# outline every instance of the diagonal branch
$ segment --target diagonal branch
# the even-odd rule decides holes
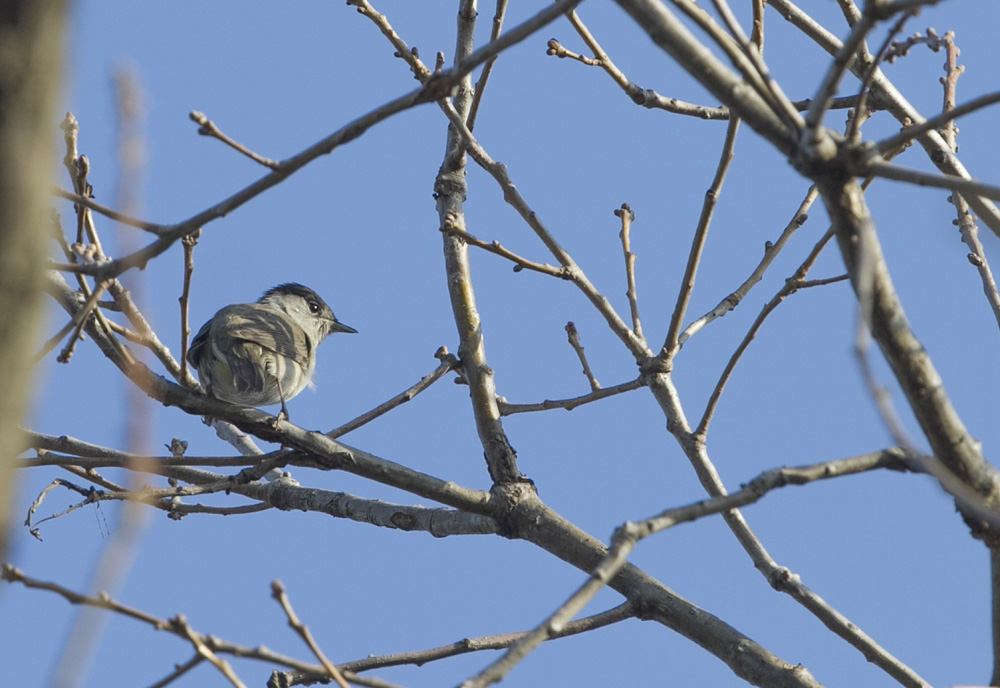
[[[890,365],[936,457],[952,472],[994,506],[1000,504],[1000,478],[994,468],[984,461],[979,443],[968,432],[950,401],[942,381],[929,357],[909,325],[885,263],[871,217],[858,184],[852,179],[831,177],[816,180],[836,231],[839,244],[868,327]]]

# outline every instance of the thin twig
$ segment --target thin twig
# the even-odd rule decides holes
[[[834,237],[834,231],[830,228],[815,245],[806,258],[793,275],[764,307],[728,362],[711,395],[698,427],[693,434],[702,440],[706,437],[708,428],[722,393],[736,365],[770,313],[783,301],[801,287],[804,278],[815,262],[824,246]]]
[[[571,320],[565,327],[569,344],[573,349],[577,355],[583,368],[583,372],[587,378],[593,393],[600,390],[601,386],[593,374],[588,362],[575,325]]]
[[[621,230],[619,234],[623,249],[627,283],[627,289],[626,294],[630,307],[634,332],[640,339],[644,339],[642,331],[637,301],[637,296],[635,284],[635,265],[636,255],[631,252],[630,237],[630,231],[631,225],[636,216],[627,203],[623,203],[620,209],[614,211],[615,216],[621,219]]]
[[[954,40],[954,32],[947,32],[945,43],[946,48],[945,77],[941,80],[943,87],[943,97],[942,114],[952,113],[952,118],[938,130],[946,142],[956,153],[958,149],[957,142],[958,128],[954,119],[957,99],[957,81],[964,72],[964,66],[958,64],[957,62],[960,51]]]
[[[180,614],[170,620],[170,625],[177,629],[179,635],[187,639],[195,648],[198,654],[203,657],[219,670],[236,688],[246,688],[245,684],[238,677],[230,664],[218,656],[206,643],[202,635],[196,632],[188,625],[185,615]]]
[[[895,408],[890,390],[881,384],[874,369],[870,354],[871,338],[863,316],[859,313],[856,326],[854,353],[866,387],[875,404],[880,417],[895,442],[908,451],[916,452],[916,445],[906,430],[901,418]]]
[[[959,194],[954,194],[951,199],[956,208],[958,215],[956,222],[959,228],[963,241],[970,249],[968,259],[971,264],[976,267],[981,279],[984,293],[997,322],[1000,327],[1000,295],[986,256],[984,248],[978,236],[978,226],[963,197]]]
[[[368,423],[395,408],[411,400],[418,394],[425,390],[450,371],[456,369],[459,365],[457,358],[448,352],[447,348],[442,346],[434,355],[440,362],[437,368],[411,387],[369,411],[346,423],[326,433],[327,437],[334,438],[340,437]]]
[[[199,111],[190,111],[189,117],[192,121],[199,125],[198,134],[217,139],[258,163],[272,170],[277,170],[281,167],[279,162],[260,155],[234,140],[223,132],[203,113]]]
[[[743,53],[759,75],[768,90],[772,101],[776,106],[776,113],[791,127],[800,128],[804,123],[803,119],[787,98],[777,82],[771,75],[762,55],[762,44],[752,41],[747,36],[733,13],[726,0],[712,0],[713,4]]]
[[[472,101],[470,105],[467,123],[470,131],[474,130],[475,124],[486,86],[494,66],[499,58],[499,53],[488,59],[484,65],[479,78],[475,85]],[[501,33],[508,3],[508,0],[496,0],[496,8],[493,19],[490,41],[494,41],[498,39]]]
[[[672,358],[679,349],[679,336],[688,305],[693,291],[695,279],[711,222],[722,186],[734,156],[735,141],[740,122],[739,117],[730,120],[719,161],[713,181],[705,194],[701,214],[696,228],[684,274],[670,323],[669,330],[661,350],[661,357]]]
[[[763,55],[764,43],[764,38],[765,0],[752,0],[753,24],[751,35],[751,41],[756,45],[759,52]]]
[[[181,366],[180,379],[185,380],[190,376],[187,366],[187,356],[191,331],[189,321],[189,309],[191,280],[194,269],[194,249],[201,234],[200,230],[182,238],[182,244],[184,251],[182,293],[179,299],[180,308],[181,346],[180,364]]]
[[[904,13],[891,28],[878,52],[876,53],[875,58],[869,66],[859,92],[857,105],[854,114],[849,123],[845,135],[848,141],[855,142],[860,141],[860,127],[867,115],[867,100],[870,87],[880,63],[888,52],[892,43],[893,38],[901,32],[904,25],[913,15],[913,13]]]
[[[904,127],[896,134],[875,144],[880,153],[884,153],[893,150],[902,145],[933,129],[937,129],[943,125],[953,121],[957,118],[996,103],[1000,102],[1000,91],[994,91],[951,109],[922,122],[908,127]]]
[[[844,75],[851,67],[868,34],[877,23],[873,14],[866,12],[853,26],[850,35],[835,55],[833,63],[829,67],[805,117],[805,127],[801,130],[800,143],[806,153],[826,157],[829,152],[825,150],[833,144],[821,125],[828,108],[828,101],[833,98]],[[821,153],[820,148],[824,149]]]
[[[713,17],[693,0],[673,0],[674,4],[711,37],[715,44],[720,47],[743,77],[745,81],[767,106],[773,115],[784,125],[792,131],[802,128],[802,118],[785,96],[754,49],[747,49],[736,39],[732,37],[717,23]]]
[[[808,212],[818,195],[816,186],[812,186],[775,243],[767,241],[762,259],[748,278],[733,292],[726,297],[713,309],[687,326],[678,338],[678,345],[682,347],[688,339],[708,324],[735,309],[742,301],[753,287],[761,281],[765,272],[797,229],[804,225],[808,218]]]
[[[642,387],[644,384],[641,377],[631,381],[593,391],[588,394],[572,398],[559,400],[546,400],[538,403],[524,404],[511,404],[502,398],[498,400],[499,409],[502,416],[512,415],[518,413],[533,412],[556,409],[572,410],[580,406]]]
[[[369,18],[389,41],[395,49],[395,56],[405,61],[410,67],[415,79],[421,83],[425,83],[433,73],[420,59],[416,48],[411,48],[393,28],[385,15],[379,12],[366,0],[348,0],[347,4],[356,7],[358,13]],[[443,66],[443,55],[438,53],[442,61],[440,67]],[[433,72],[440,72],[439,66]]]
[[[569,270],[563,266],[558,267],[529,260],[512,252],[504,247],[497,241],[489,242],[482,240],[457,226],[455,222],[446,222],[441,231],[461,238],[468,244],[472,245],[504,258],[514,263],[514,271],[519,272],[525,269],[549,275],[563,279],[571,279]]]
[[[964,195],[974,195],[994,200],[1000,200],[1000,186],[991,185],[953,175],[940,175],[902,167],[883,161],[876,156],[863,163],[863,171],[859,176],[874,176],[929,187],[946,189],[958,192]]]
[[[340,669],[356,672],[408,664],[419,665],[429,662],[473,652],[506,649],[528,632],[515,632],[495,635],[466,638],[451,644],[425,650],[388,655],[367,657],[363,659],[339,664]],[[553,634],[552,639],[563,638],[599,629],[634,617],[636,613],[636,606],[629,601],[605,611],[570,622],[557,633]]]
[[[169,226],[145,221],[134,218],[100,204],[85,196],[76,193],[70,192],[58,187],[53,187],[52,191],[54,195],[96,212],[124,225],[144,230],[155,235],[159,235],[170,228]]]
[[[36,357],[36,361],[43,359],[63,338],[68,332],[73,331],[72,335],[57,358],[59,363],[68,363],[74,353],[76,342],[82,338],[82,332],[86,319],[95,309],[97,301],[106,287],[106,283],[99,283],[78,313],[58,332],[44,344]]]
[[[176,664],[174,670],[172,671],[163,678],[155,683],[150,685],[150,688],[164,688],[183,675],[206,660],[197,652],[187,662]]]
[[[277,600],[287,616],[289,625],[302,639],[323,666],[328,675],[332,679],[342,688],[350,688],[338,669],[326,656],[316,642],[309,629],[297,616],[287,595],[285,587],[281,581],[276,579],[272,583],[272,597]]]
[[[501,188],[505,199],[519,214],[559,262],[567,271],[569,278],[584,294],[604,318],[611,329],[637,359],[646,359],[652,355],[647,346],[620,317],[606,297],[592,284],[583,271],[543,224],[538,214],[531,208],[510,179],[505,166],[493,160],[468,129],[460,115],[450,103],[446,102],[441,107],[466,143],[466,149],[470,156],[494,178]]]
[[[185,631],[172,620],[158,617],[118,602],[108,595],[90,596],[78,593],[55,583],[42,581],[28,576],[10,564],[6,563],[0,565],[0,579],[12,583],[17,582],[28,588],[43,590],[57,594],[72,604],[104,609],[144,623],[156,631],[165,631],[189,641],[191,640],[187,632],[195,633],[189,626]],[[215,652],[254,659],[306,672],[321,670],[321,667],[274,652],[262,646],[252,647],[235,644],[211,635],[199,635],[201,642]]]
[[[564,604],[558,608],[534,629],[517,640],[506,653],[474,677],[462,683],[462,688],[482,688],[502,680],[510,670],[540,644],[558,632],[624,567],[630,554],[641,539],[677,525],[752,504],[772,490],[788,485],[802,485],[812,481],[881,468],[906,469],[899,450],[888,450],[863,456],[796,469],[778,468],[763,473],[737,492],[710,498],[687,506],[669,509],[653,517],[637,523],[627,523],[617,529],[606,554],[591,571],[587,579]]]
[[[633,82],[626,76],[603,49],[574,11],[567,16],[571,23],[594,54],[595,58],[590,58],[568,49],[555,39],[550,39],[547,44],[547,55],[570,59],[585,65],[601,67],[633,102],[648,109],[659,109],[668,112],[705,120],[729,120],[732,115],[728,107],[711,107],[664,96],[652,89],[644,88]],[[854,107],[857,101],[857,96],[836,97],[831,101],[829,109],[845,109]],[[813,100],[807,99],[789,102],[791,107],[799,112],[808,110]],[[763,5],[763,0],[755,0],[755,10],[758,4]]]

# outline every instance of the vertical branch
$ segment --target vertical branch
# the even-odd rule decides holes
[[[115,76],[118,128],[119,184],[117,206],[128,213],[137,214],[141,192],[140,181],[144,161],[142,131],[142,106],[140,89],[135,75],[130,70],[119,70]],[[121,587],[134,561],[140,540],[149,516],[139,503],[129,501],[124,504],[119,521],[91,575],[90,591],[112,594]],[[62,654],[54,673],[53,683],[62,686],[74,685],[93,653],[106,625],[107,617],[98,610],[88,607],[80,610],[66,639]],[[128,399],[127,442],[129,454],[136,458],[129,469],[130,490],[140,490],[144,482],[143,474],[153,470],[149,453],[151,425],[149,399],[137,386],[126,383],[125,395]],[[105,285],[117,301],[133,303],[117,280],[99,283],[94,290],[95,297]],[[103,256],[92,214],[85,208],[85,216],[89,239],[98,252],[98,259]],[[127,233],[123,241],[126,252],[131,234]],[[94,307],[94,314],[101,319],[100,309]]]
[[[194,268],[193,252],[201,233],[199,230],[182,238],[182,243],[184,254],[184,269],[182,294],[179,299],[181,314],[181,351],[180,360],[181,370],[180,377],[182,384],[190,386],[193,382],[187,367],[187,355],[191,331],[189,321],[189,305],[191,280]]]
[[[4,60],[0,60],[0,146],[4,160],[0,167],[0,227],[4,236],[0,244],[0,421],[0,559],[6,554],[10,510],[16,503],[13,459],[24,449],[21,428],[35,368],[31,365],[42,320],[42,278],[46,255],[45,238],[49,235],[52,140],[49,124],[53,120],[62,64],[64,2],[38,3],[27,0],[11,0],[0,14],[0,33],[3,37]]]
[[[475,86],[473,98],[466,121],[469,131],[473,130],[486,86],[495,64],[499,57],[498,53],[488,59],[484,65],[480,77]],[[496,9],[493,20],[493,26],[490,40],[495,41],[500,36],[507,7],[508,0],[497,0]]]
[[[634,333],[640,339],[644,339],[638,310],[634,266],[636,257],[630,248],[630,227],[636,215],[625,202],[620,209],[614,211],[615,215],[621,219],[622,228],[619,235],[622,242],[625,264],[627,283],[627,290],[626,294],[629,302],[631,313]]]
[[[956,63],[960,51],[954,42],[954,36],[952,32],[947,32],[944,37],[946,51],[945,76],[941,80],[943,87],[943,101],[942,112],[946,113],[955,109],[956,105],[957,80],[964,72],[964,67]],[[939,133],[953,151],[957,151],[957,142],[958,128],[955,120],[951,119],[939,129]]]
[[[733,157],[736,137],[741,118],[733,116],[729,121],[725,140],[719,164],[713,181],[705,196],[701,214],[692,244],[680,291],[671,320],[669,331],[660,354],[663,358],[672,358],[679,349],[679,338],[682,325],[694,286],[695,278],[711,221],[723,183]]]
[[[752,0],[753,24],[750,40],[756,45],[758,51],[762,56],[763,52],[765,35],[764,30],[765,0]]]
[[[517,467],[516,455],[507,438],[498,408],[493,372],[487,363],[481,321],[472,284],[467,245],[460,237],[450,233],[442,233],[448,289],[459,338],[458,354],[465,378],[469,385],[472,407],[490,475],[495,485],[521,481],[523,477]],[[435,194],[441,226],[453,225],[465,230],[463,205],[466,195],[466,142],[453,122],[448,128],[446,154],[435,181]],[[455,65],[472,53],[476,14],[476,0],[462,0],[459,9]],[[467,118],[472,99],[471,77],[467,76],[462,79],[453,96],[453,104],[463,122]]]
[[[982,244],[978,236],[978,227],[965,198],[955,192],[950,198],[957,211],[956,221],[963,241],[970,249],[968,260],[977,268],[987,300],[1000,326],[1000,296]],[[992,539],[990,548],[991,582],[991,624],[993,652],[993,670],[990,682],[992,686],[1000,685],[1000,549]],[[948,113],[956,108],[957,83],[965,68],[956,62],[960,51],[954,42],[952,32],[945,34],[946,61],[944,66],[945,75],[941,80],[943,91],[942,113]],[[958,128],[955,119],[951,119],[938,130],[947,145],[955,152],[958,148],[957,140]]]

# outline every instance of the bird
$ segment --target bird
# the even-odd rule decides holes
[[[285,404],[310,385],[316,362],[316,347],[333,332],[356,333],[355,329],[338,321],[330,307],[314,290],[297,283],[284,283],[267,290],[256,303],[232,304],[221,309],[201,327],[193,339],[186,357],[187,361],[198,373],[199,379],[210,396],[244,407],[266,406],[281,403],[283,418],[289,418]]]

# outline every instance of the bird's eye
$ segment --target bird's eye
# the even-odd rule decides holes
[[[315,314],[320,312],[320,305],[315,301],[309,301],[308,304],[310,311]]]

